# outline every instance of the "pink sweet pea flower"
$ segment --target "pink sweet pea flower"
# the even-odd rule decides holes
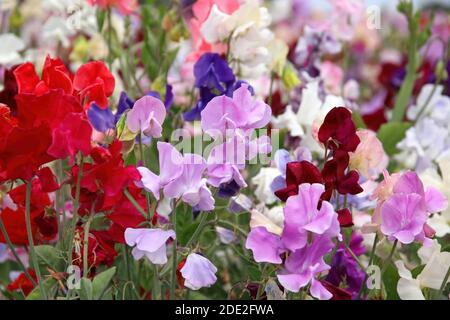
[[[188,256],[184,265],[180,270],[181,274],[185,280],[184,285],[192,290],[198,290],[204,287],[209,287],[214,284],[218,280],[215,274],[217,271],[217,269],[208,259],[201,255],[196,253],[192,253],[188,255]]]
[[[263,127],[268,124],[271,118],[271,108],[260,99],[254,100],[249,90],[247,84],[242,84],[233,94],[233,99],[224,95],[213,98],[201,113],[201,125],[203,130],[213,136],[217,135],[218,133],[225,134],[227,129],[240,129],[246,131]]]
[[[88,3],[93,6],[96,5],[103,9],[107,9],[113,7],[117,8],[121,14],[125,15],[129,15],[130,14],[137,9],[139,3],[135,0],[88,0]]]
[[[287,248],[292,251],[303,248],[307,243],[309,231],[314,234],[326,234],[330,237],[337,236],[341,239],[338,216],[333,207],[328,201],[322,201],[321,208],[317,209],[320,198],[326,188],[321,184],[312,184],[304,183],[299,186],[299,190],[297,195],[288,198],[284,209],[285,217],[284,224],[285,226],[281,238],[283,245]]]
[[[157,138],[161,137],[162,131],[162,124],[166,115],[166,110],[164,104],[157,98],[150,96],[144,96],[135,102],[133,108],[127,113],[127,125],[130,131],[134,133],[143,133],[145,136]]]
[[[280,255],[283,251],[281,241],[279,236],[270,232],[264,227],[258,227],[252,228],[247,238],[245,247],[250,250],[252,250],[254,259],[257,262],[267,262],[277,264],[281,264],[282,262]]]
[[[175,239],[176,237],[174,230],[169,230],[141,228],[133,229],[135,228],[127,228],[124,233],[126,244],[130,246],[135,246],[132,251],[132,254],[135,260],[138,260],[145,256],[154,264],[163,264],[167,263],[166,243],[169,238]]]
[[[284,267],[277,275],[278,280],[283,287],[289,291],[293,292],[297,292],[302,288],[311,283],[310,291],[311,295],[321,300],[329,300],[333,295],[328,291],[324,287],[317,278],[320,273],[330,269],[330,267],[324,262],[323,258],[335,245],[328,236],[323,235],[314,237],[311,244],[309,244],[301,249],[295,251],[289,255],[285,262]]]

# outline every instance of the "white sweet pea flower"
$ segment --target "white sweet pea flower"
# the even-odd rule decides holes
[[[223,41],[228,38],[231,33],[231,30],[228,30],[225,26],[225,21],[231,16],[223,12],[218,8],[216,4],[214,4],[206,21],[202,25],[200,29],[201,33],[206,41],[210,43],[214,43],[218,42]]]
[[[435,168],[431,167],[427,169],[419,175],[425,187],[433,187],[440,191],[450,200],[450,153],[447,154],[442,156],[437,160],[441,174],[441,176]],[[446,210],[440,213],[435,213],[432,217],[428,219],[427,223],[435,230],[437,237],[442,237],[450,233],[450,206]]]
[[[250,225],[251,228],[255,228],[261,226],[265,227],[269,232],[279,235],[281,235],[283,230],[284,220],[284,212],[282,206],[276,206],[268,210],[265,206],[261,209],[255,209],[251,210],[251,214]]]
[[[22,58],[19,52],[25,49],[25,44],[22,39],[21,39],[12,33],[6,33],[0,35],[0,44],[1,42],[0,51],[0,65],[11,66],[18,63],[22,62]]]
[[[252,178],[252,182],[256,187],[254,193],[258,200],[266,204],[270,204],[274,203],[277,199],[270,187],[273,180],[281,174],[277,168],[270,167],[261,168],[261,169],[257,175]]]
[[[404,262],[400,260],[395,262],[400,276],[397,286],[397,291],[401,300],[426,300],[421,290],[424,288],[429,288],[439,290],[449,267],[450,267],[450,252],[441,252],[434,247],[434,251],[428,259],[428,261],[421,273],[415,278],[414,278],[409,270],[405,267]],[[450,278],[447,282],[450,282]]]

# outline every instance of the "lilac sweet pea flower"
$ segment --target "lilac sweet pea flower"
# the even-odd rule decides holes
[[[141,180],[135,184],[139,187],[144,188],[149,192],[152,192],[158,201],[160,197],[160,191],[162,188],[165,197],[171,199],[180,199],[184,202],[197,209],[208,211],[214,209],[214,199],[210,191],[206,185],[206,178],[201,178],[207,166],[203,157],[193,154],[185,154],[184,156],[171,145],[164,142],[158,142],[157,146],[159,153],[160,172],[159,176],[144,167],[137,168],[141,175]]]
[[[169,238],[175,239],[176,237],[174,230],[169,230],[141,228],[135,229],[131,228],[127,228],[124,235],[127,245],[131,246],[135,246],[132,251],[132,254],[135,260],[139,260],[144,256],[148,258],[153,264],[163,264],[167,263],[166,243]]]
[[[282,286],[289,291],[293,292],[297,292],[302,288],[311,283],[310,292],[312,296],[322,300],[329,300],[333,295],[328,291],[325,288],[316,277],[322,272],[330,269],[330,267],[324,262],[323,257],[332,250],[335,245],[328,236],[315,236],[312,241],[312,243],[307,245],[301,249],[295,251],[285,260],[284,269],[277,274],[277,278]]]
[[[184,265],[180,270],[182,275],[185,280],[184,285],[192,290],[198,290],[204,287],[209,287],[214,284],[217,280],[215,273],[217,272],[217,268],[206,258],[201,255],[194,253],[188,254],[188,256]]]
[[[157,98],[150,96],[144,96],[135,102],[134,107],[127,113],[127,125],[130,130],[135,133],[139,132],[145,135],[145,136],[157,138],[161,137],[162,131],[162,124],[166,115],[166,110],[164,104]]]
[[[322,201],[321,210],[317,209],[320,198],[325,190],[323,184],[309,184],[305,183],[300,185],[298,195],[289,197],[284,208],[285,218],[285,225],[281,239],[283,243],[289,250],[294,251],[302,248],[307,244],[308,232],[316,234],[327,234],[331,237],[336,236],[341,239],[338,217],[331,204],[326,201]]]
[[[251,230],[247,238],[245,248],[252,250],[255,262],[267,262],[277,264],[281,264],[282,262],[280,255],[283,251],[281,241],[279,236],[270,232],[264,227],[256,227]]]
[[[219,132],[225,134],[227,129],[236,129],[249,130],[264,127],[271,120],[271,108],[261,100],[254,100],[249,90],[247,84],[242,84],[233,94],[232,99],[224,95],[212,99],[201,113],[201,126],[204,131],[214,136]]]

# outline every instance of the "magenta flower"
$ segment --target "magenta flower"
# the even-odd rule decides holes
[[[188,256],[183,267],[180,270],[181,274],[185,280],[184,285],[192,290],[198,290],[204,287],[209,287],[214,284],[217,280],[215,273],[217,272],[217,268],[206,258],[200,254],[192,253],[188,255]]]
[[[299,186],[298,194],[288,198],[284,210],[285,217],[284,224],[284,228],[281,239],[284,246],[292,251],[303,248],[307,244],[308,232],[316,234],[326,234],[330,237],[336,236],[341,237],[337,213],[334,210],[332,205],[328,201],[323,201],[319,210],[318,206],[321,196],[325,190],[324,185],[315,183],[313,184],[304,183]]]
[[[215,136],[219,132],[225,135],[226,129],[241,129],[246,130],[264,127],[271,120],[271,108],[261,100],[254,100],[249,90],[247,84],[242,84],[238,89],[234,91],[232,99],[224,95],[212,99],[201,113],[201,125],[203,130]]]
[[[157,98],[150,96],[144,96],[135,102],[133,108],[127,113],[127,123],[128,129],[134,133],[143,133],[145,136],[157,138],[161,137],[162,131],[162,124],[166,115],[166,110],[164,104]]]
[[[276,264],[280,264],[283,262],[279,255],[283,252],[282,248],[282,244],[279,236],[270,232],[264,227],[256,227],[251,230],[247,238],[245,248],[252,250],[255,262],[267,262]]]
[[[311,295],[321,300],[329,300],[333,295],[328,291],[324,287],[317,278],[320,273],[331,268],[324,262],[323,258],[335,245],[328,236],[315,236],[311,243],[296,251],[289,255],[285,262],[284,267],[277,275],[278,280],[283,287],[289,291],[293,292],[297,292],[302,288],[311,283],[310,291]]]
[[[131,246],[135,246],[132,251],[132,254],[135,260],[138,260],[145,256],[148,260],[154,264],[163,264],[167,263],[166,243],[169,238],[176,239],[175,231],[171,230],[140,228],[135,229],[131,228],[127,228],[124,235],[127,245]]]

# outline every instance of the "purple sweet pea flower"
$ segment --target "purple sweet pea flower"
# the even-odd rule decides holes
[[[222,83],[226,85],[233,83],[235,81],[235,77],[232,70],[228,65],[226,61],[219,55],[215,53],[204,53],[198,60],[194,66],[195,86],[199,88],[204,87],[211,89],[216,89],[220,91],[220,92],[224,92],[226,87],[223,86]]]
[[[175,231],[171,230],[141,228],[135,229],[131,228],[127,228],[124,235],[127,245],[131,246],[135,246],[132,251],[132,254],[135,260],[139,260],[144,256],[148,258],[153,264],[163,264],[167,263],[166,243],[169,238],[176,239]]]
[[[358,294],[363,283],[365,275],[364,271],[361,269],[357,263],[345,249],[341,248],[342,249],[338,249],[332,259],[331,268],[325,280],[338,287],[340,286],[343,281],[346,285],[345,289],[353,294]]]
[[[315,234],[326,234],[330,237],[338,236],[341,239],[339,224],[337,214],[334,210],[333,206],[327,201],[322,201],[321,208],[317,209],[320,198],[324,191],[324,186],[321,184],[311,184],[305,183],[300,185],[298,195],[292,196],[288,198],[284,211],[285,216],[283,233],[281,239],[285,247],[292,251],[303,248],[307,243],[309,231]]]
[[[110,129],[115,129],[115,117],[110,108],[102,109],[94,102],[91,106],[87,111],[87,115],[90,122],[94,129],[100,132],[106,132]]]
[[[270,232],[264,227],[256,227],[251,230],[247,238],[245,248],[252,250],[255,262],[267,262],[277,264],[281,264],[282,262],[280,255],[283,251],[281,241],[279,236]]]
[[[283,287],[289,291],[293,292],[297,292],[302,288],[311,283],[310,292],[312,296],[322,300],[329,300],[333,295],[317,280],[317,276],[322,272],[331,269],[324,261],[323,258],[335,246],[328,236],[324,235],[321,236],[315,236],[311,243],[296,251],[289,255],[285,262],[284,267],[277,275],[278,280]]]
[[[181,274],[185,280],[184,285],[192,290],[198,290],[204,287],[209,287],[214,284],[218,280],[215,274],[217,271],[217,269],[208,259],[201,255],[196,253],[192,253],[188,255],[188,256],[184,265],[180,270]]]
[[[162,124],[166,115],[166,109],[162,102],[157,98],[150,96],[144,96],[135,102],[134,107],[127,113],[127,125],[130,130],[135,133],[139,132],[148,137],[152,137],[157,138],[161,137],[162,131]]]

